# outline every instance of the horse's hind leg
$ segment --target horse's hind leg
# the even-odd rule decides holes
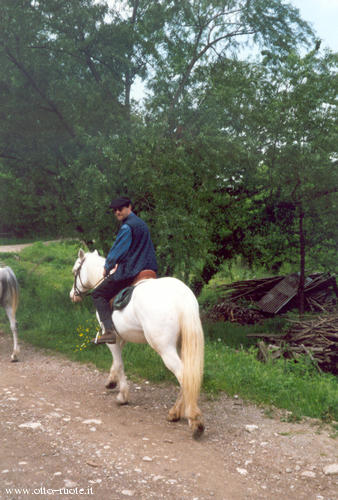
[[[166,366],[176,377],[181,386],[182,378],[182,373],[183,367],[182,362],[176,350],[177,349],[171,349],[162,354],[161,355],[162,359]],[[184,416],[184,401],[182,387],[177,399],[173,407],[169,410],[167,418],[168,421],[177,421]]]
[[[188,409],[187,413],[188,423],[192,430],[194,439],[197,439],[203,434],[205,426],[204,425],[202,414],[196,403],[193,408]]]
[[[183,417],[187,418],[189,425],[192,430],[194,438],[198,438],[204,433],[204,426],[202,414],[197,404],[196,398],[184,392],[182,385],[183,385],[183,364],[175,348],[160,354],[167,368],[173,372],[180,383],[181,389],[178,397],[173,407],[170,409],[167,417],[169,421],[177,421]]]
[[[183,391],[183,364],[175,348],[171,348],[160,354],[166,366],[176,377],[180,384],[181,388],[179,395],[173,407],[169,411],[167,419],[170,421],[177,421],[183,417],[187,418],[189,425],[191,428],[195,439],[199,438],[204,433],[204,426],[202,414],[197,404],[196,394],[191,395],[187,389]]]
[[[184,405],[183,394],[182,389],[181,389],[177,399],[173,407],[169,410],[167,418],[168,421],[172,421],[172,422],[180,420],[181,417],[184,416]]]
[[[5,308],[10,324],[11,329],[13,336],[13,352],[11,356],[11,361],[13,362],[17,362],[18,360],[18,355],[20,351],[20,348],[18,342],[17,322],[15,317],[15,313],[12,307],[10,306],[5,307]]]
[[[197,404],[191,404],[186,409],[184,399],[183,390],[181,389],[178,397],[173,407],[169,410],[168,417],[167,416],[168,421],[177,421],[181,419],[179,418],[186,417],[188,420],[189,426],[191,427],[193,434],[193,438],[197,439],[203,434],[204,430],[204,424],[201,412]]]

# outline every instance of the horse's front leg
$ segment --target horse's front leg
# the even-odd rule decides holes
[[[106,388],[112,389],[118,386],[119,391],[116,399],[119,404],[127,404],[129,396],[129,387],[126,376],[124,371],[124,367],[122,357],[122,349],[124,342],[118,339],[116,344],[106,344],[112,353],[113,361],[106,384],[105,383]]]
[[[118,383],[118,375],[116,372],[114,362],[114,354],[115,350],[113,350],[114,345],[110,344],[106,344],[109,349],[110,349],[112,356],[112,364],[110,370],[105,386],[108,389],[115,389]],[[100,320],[100,318],[97,311],[96,313],[96,317],[98,322],[100,326],[100,330],[97,333],[97,335],[102,334],[104,331],[103,323]],[[122,345],[121,343],[121,347],[122,349]]]
[[[11,329],[13,336],[13,352],[11,356],[11,362],[17,362],[18,360],[18,355],[20,351],[20,349],[18,341],[17,322],[12,307],[9,306],[5,308],[10,324]]]
[[[108,389],[114,389],[116,388],[119,381],[118,378],[118,374],[115,368],[115,362],[114,364],[115,357],[114,355],[115,351],[114,347],[116,347],[112,344],[106,344],[109,349],[110,349],[112,356],[112,363],[107,380],[106,379],[105,387]]]

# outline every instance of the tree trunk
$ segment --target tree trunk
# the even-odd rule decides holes
[[[305,277],[305,237],[303,223],[304,216],[304,212],[301,202],[299,205],[299,234],[300,248],[299,246],[300,254],[300,276],[298,293],[299,297],[299,314],[301,317],[304,313],[305,305],[304,293]]]

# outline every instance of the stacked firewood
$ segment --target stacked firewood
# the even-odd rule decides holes
[[[241,299],[256,301],[260,300],[266,293],[284,278],[284,276],[274,276],[274,277],[246,280],[239,281],[228,284],[223,285],[219,285],[220,292],[224,297],[236,302]]]
[[[241,324],[255,324],[263,319],[267,316],[255,306],[254,301],[258,300],[276,284],[283,279],[283,276],[277,276],[277,277],[258,279],[240,281],[225,285],[221,285],[217,287],[220,297],[219,302],[208,311],[208,318],[217,321],[226,321],[235,322]]]
[[[338,292],[335,276],[328,273],[317,273],[313,274],[310,274],[305,281],[304,291],[305,305],[306,310],[314,312],[333,313],[336,308]],[[290,303],[290,307],[298,306],[298,296]]]
[[[259,342],[260,358],[264,360],[270,357],[275,358],[282,357],[292,357],[296,359],[301,354],[309,356],[317,365],[319,370],[329,371],[335,374],[338,374],[338,312],[310,320],[294,321],[289,320],[291,325],[287,333],[281,336],[265,334],[250,334],[250,336],[263,338],[265,342]]]
[[[306,310],[314,312],[330,312],[334,309],[337,302],[338,290],[336,283],[335,277],[325,273],[313,273],[306,277],[304,289],[305,305]],[[279,283],[283,280],[286,276],[280,275],[271,277],[258,279],[244,280],[224,285],[218,285],[219,294],[222,300],[236,303],[246,301],[253,303],[258,302],[271,290]],[[286,304],[281,312],[298,307],[299,296],[297,295]]]
[[[262,320],[266,316],[259,311],[259,310],[239,305],[232,302],[222,301],[214,306],[208,314],[208,318],[217,321],[228,321],[238,323],[243,325],[246,324],[254,324]]]

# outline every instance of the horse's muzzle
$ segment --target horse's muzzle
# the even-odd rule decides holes
[[[82,297],[79,295],[75,294],[73,290],[70,293],[70,299],[73,303],[77,303],[82,301]]]

